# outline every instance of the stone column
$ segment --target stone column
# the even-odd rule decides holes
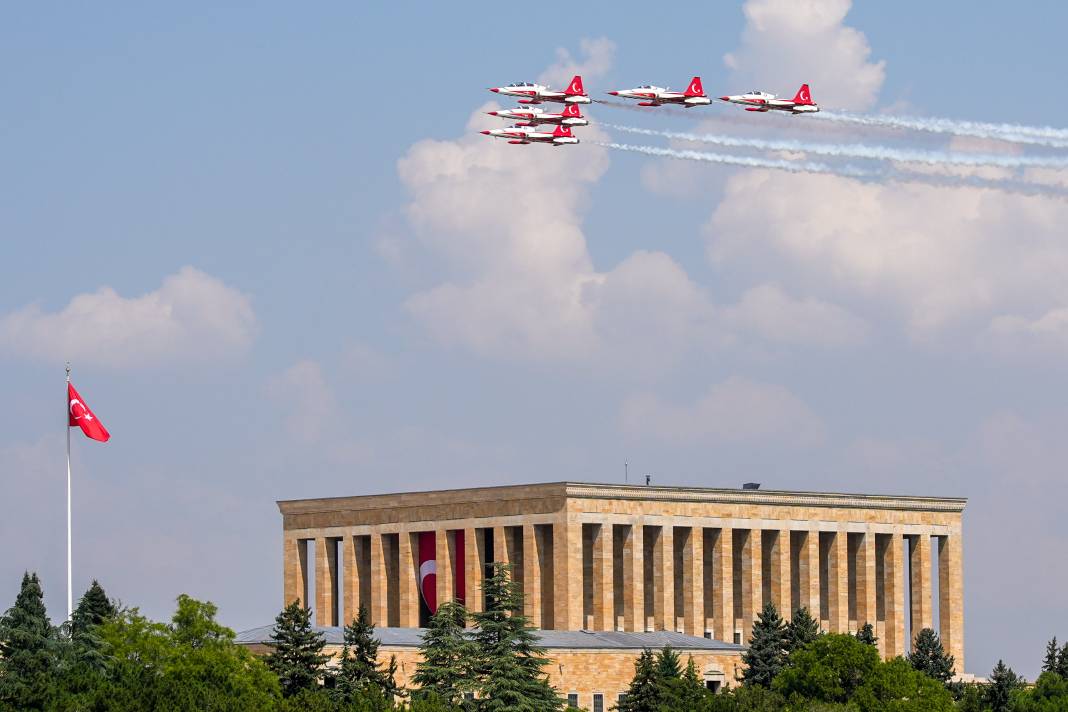
[[[611,631],[615,630],[614,615],[613,580],[613,533],[611,524],[595,524],[592,555],[593,569],[592,573],[594,626],[595,630]]]
[[[370,595],[371,600],[369,612],[372,624],[378,627],[388,627],[388,595],[386,558],[387,550],[384,533],[373,529],[370,538],[370,574],[371,578]]]
[[[888,657],[903,656],[908,648],[905,634],[904,587],[904,562],[903,549],[905,541],[898,532],[889,536],[889,541],[885,551],[883,562],[884,576],[883,580],[885,621],[884,640],[884,655]]]
[[[306,541],[295,537],[286,535],[283,539],[283,557],[284,567],[283,586],[284,592],[283,603],[286,607],[295,600],[303,606],[307,605],[308,588],[307,583],[307,550]]]
[[[771,554],[771,589],[772,601],[784,620],[791,620],[793,612],[792,608],[791,565],[792,555],[790,530],[784,529],[776,532]]]
[[[478,541],[478,528],[467,528],[464,530],[465,556],[465,605],[470,612],[481,612],[483,608],[482,582],[484,575],[484,542]]]
[[[931,561],[930,536],[926,534],[910,536],[910,583],[911,614],[910,649],[914,644],[916,636],[923,628],[932,628],[932,608]]]
[[[525,594],[524,603],[524,613],[534,628],[542,628],[541,611],[542,607],[541,592],[543,584],[540,554],[537,542],[537,533],[533,524],[523,524],[523,547],[524,583]]]
[[[728,643],[733,643],[735,628],[733,560],[733,532],[731,528],[724,527],[716,533],[713,556],[714,587],[713,592],[713,608],[714,620],[713,637]]]
[[[747,641],[756,617],[762,609],[763,605],[762,550],[762,534],[760,529],[751,528],[746,532],[741,554],[742,613],[741,617],[743,642]]]
[[[655,544],[653,577],[654,581],[654,624],[657,630],[675,631],[674,593],[674,569],[673,565],[674,551],[673,527],[669,525],[660,526]]]
[[[558,519],[553,525],[554,599],[554,629],[570,631],[582,630],[583,594],[582,537],[581,522],[565,519]]]
[[[319,536],[315,541],[316,579],[316,595],[315,618],[316,624],[322,626],[337,626],[338,622],[336,593],[337,587],[337,575],[336,540]]]
[[[493,563],[510,564],[510,559],[509,554],[506,528],[503,526],[493,527]]]
[[[957,673],[965,671],[963,628],[963,568],[961,535],[958,529],[949,535],[938,538],[940,637],[947,652],[954,656]]]
[[[875,548],[876,535],[870,531],[864,533],[860,542],[857,553],[856,572],[857,588],[856,597],[858,630],[866,623],[870,623],[874,629],[878,629]]]
[[[839,633],[849,633],[849,614],[848,595],[849,591],[848,560],[848,533],[843,529],[834,533],[831,545],[829,560],[829,577],[828,596],[830,623],[830,632]]]
[[[454,564],[455,538],[451,536],[449,530],[441,528],[435,531],[436,559],[436,589],[438,605],[455,599]]]
[[[644,532],[641,519],[636,519],[633,524],[627,526],[623,550],[624,573],[623,580],[625,630],[632,632],[645,632],[644,599]]]
[[[685,614],[684,633],[702,638],[705,631],[704,570],[704,531],[702,527],[695,527],[687,530],[688,534],[683,552],[683,581],[684,591],[683,595]]]
[[[800,605],[807,607],[810,614],[817,622],[821,619],[820,604],[820,576],[819,533],[815,530],[803,531],[803,542],[798,558],[799,563]]]
[[[399,626],[412,628],[419,627],[420,598],[419,585],[419,535],[415,532],[400,531],[398,538],[398,565]]]

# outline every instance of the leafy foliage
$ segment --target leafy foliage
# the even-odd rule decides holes
[[[875,635],[873,627],[871,623],[865,623],[857,633],[856,637],[859,641],[868,645],[876,646],[878,639]]]
[[[1012,701],[1013,693],[1023,685],[1023,680],[1019,678],[1013,670],[1005,665],[1000,659],[990,675],[990,682],[986,687],[983,695],[986,706],[993,712],[1008,712],[1012,707]]]
[[[270,641],[273,649],[266,659],[267,666],[278,676],[284,696],[290,696],[302,690],[310,690],[317,687],[321,676],[321,669],[330,657],[322,652],[325,645],[325,638],[311,627],[311,611],[294,600],[277,617]]]
[[[907,658],[909,663],[917,670],[945,684],[954,676],[954,658],[945,652],[943,646],[937,633],[929,628],[924,628],[918,633],[915,643],[915,650],[908,654]]]
[[[55,666],[56,634],[49,621],[43,599],[43,592],[37,574],[26,572],[14,605],[0,619],[0,703],[6,703],[18,709],[44,709],[49,692],[51,675]]]
[[[773,680],[783,668],[786,660],[786,627],[775,606],[770,602],[766,602],[753,627],[748,649],[741,657],[746,666],[743,676],[743,684],[770,687]]]
[[[461,602],[449,601],[440,605],[430,620],[420,648],[422,658],[411,680],[421,689],[417,696],[425,699],[432,696],[448,704],[459,705],[465,692],[473,691],[471,681],[474,656],[474,645],[467,637],[465,627],[469,614]]]
[[[476,627],[473,635],[475,666],[480,702],[479,709],[488,712],[512,710],[519,712],[539,712],[562,709],[563,703],[542,671],[548,660],[543,649],[537,645],[535,634],[526,617],[522,615],[523,596],[511,575],[511,564],[494,563],[492,575],[483,581],[483,592],[487,603],[486,610],[472,614]]]

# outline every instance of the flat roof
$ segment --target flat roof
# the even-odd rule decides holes
[[[535,634],[540,645],[548,650],[640,650],[644,648],[659,649],[669,646],[676,651],[739,652],[745,650],[743,646],[727,642],[668,631],[637,632],[537,630]],[[382,627],[375,629],[374,635],[383,646],[417,648],[421,643],[425,628]],[[235,642],[246,645],[269,644],[274,625],[267,625],[237,633]],[[323,634],[328,645],[343,645],[343,627],[321,627],[315,626],[315,630]]]
[[[804,505],[808,506],[962,512],[967,502],[965,497],[920,496],[730,488],[594,483],[562,481],[464,488],[402,492],[276,501],[282,514],[295,514],[388,507],[393,499],[401,497],[420,497],[419,505],[426,505],[477,501],[487,497],[504,500],[559,498],[708,502],[730,504]]]

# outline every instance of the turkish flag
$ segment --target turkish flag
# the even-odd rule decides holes
[[[83,400],[72,384],[68,380],[68,404],[69,426],[78,425],[86,436],[97,441],[106,442],[111,437],[107,430]]]

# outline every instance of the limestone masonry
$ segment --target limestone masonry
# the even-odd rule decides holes
[[[546,631],[674,632],[733,643],[746,641],[752,623],[765,601],[772,601],[787,620],[795,609],[806,605],[827,632],[854,632],[867,621],[874,625],[883,655],[901,655],[920,628],[932,627],[937,605],[938,629],[958,671],[964,670],[962,538],[964,499],[652,486],[627,486],[562,482],[555,483],[287,501],[277,503],[283,516],[284,603],[300,600],[314,609],[318,626],[336,626],[352,618],[360,605],[367,606],[378,628],[418,628],[428,614],[420,595],[420,561],[436,560],[436,601],[459,598],[473,611],[481,608],[480,584],[489,562],[510,562],[525,595],[525,612],[535,626]],[[418,551],[426,532],[434,532],[434,553]],[[313,569],[315,601],[307,600]],[[725,673],[733,679],[736,652]]]

